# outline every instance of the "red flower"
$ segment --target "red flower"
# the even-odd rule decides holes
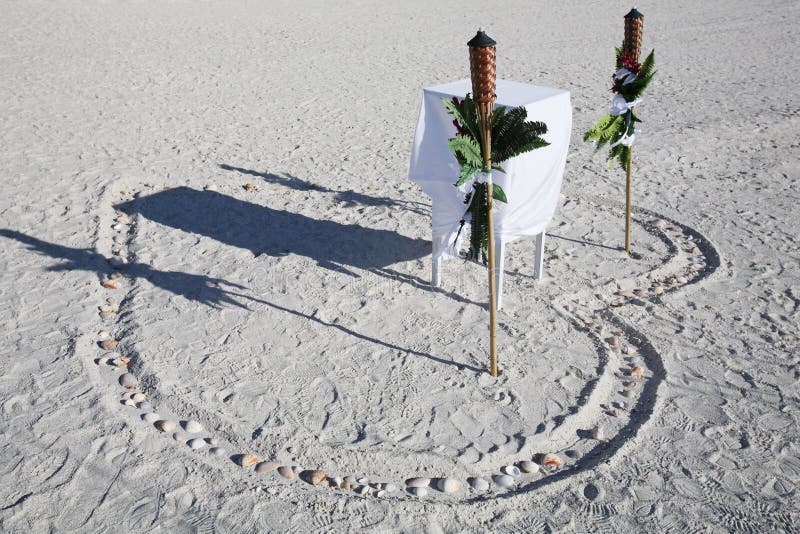
[[[636,61],[632,54],[626,51],[622,51],[620,54],[620,60],[624,68],[628,69],[629,71],[638,76],[641,67],[640,63]]]

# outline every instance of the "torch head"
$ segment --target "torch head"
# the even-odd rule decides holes
[[[641,57],[643,25],[643,15],[635,7],[624,17],[625,33],[623,46],[623,50],[632,55],[634,60],[638,62]]]
[[[469,48],[470,67],[473,97],[476,103],[494,103],[496,99],[496,42],[488,36],[481,29],[467,44]]]

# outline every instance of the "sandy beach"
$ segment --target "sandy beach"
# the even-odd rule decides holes
[[[644,50],[655,49],[658,73],[639,108],[632,237],[636,258],[623,252],[625,176],[581,137],[609,108],[613,52],[622,40],[622,17],[632,6],[614,2],[507,2],[490,8],[471,0],[448,6],[432,2],[280,2],[2,1],[0,5],[0,524],[2,532],[800,532],[800,434],[800,188],[800,98],[796,68],[798,4],[790,1],[645,4]],[[488,376],[486,268],[462,261],[445,262],[442,288],[430,287],[431,201],[407,176],[423,88],[468,77],[467,40],[482,26],[498,41],[497,70],[500,78],[570,91],[574,122],[562,193],[545,242],[544,279],[534,279],[534,240],[526,239],[508,245],[503,306],[498,325],[501,377]]]

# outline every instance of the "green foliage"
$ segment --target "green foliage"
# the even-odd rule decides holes
[[[492,162],[502,162],[535,149],[544,147],[550,144],[541,137],[547,133],[547,127],[543,122],[527,121],[527,112],[524,107],[510,108],[499,106],[493,112],[491,155]],[[448,146],[455,156],[460,166],[459,177],[455,185],[460,186],[472,179],[476,172],[483,170],[482,147],[478,119],[474,102],[469,94],[462,101],[444,100],[445,105],[457,124],[458,135],[449,141]],[[465,199],[471,219],[470,251],[467,258],[487,262],[488,225],[488,203],[484,184],[473,184],[474,189]],[[492,199],[505,203],[509,202],[506,193],[499,185],[493,185]],[[501,166],[493,164],[492,169],[505,173]]]
[[[631,148],[620,143],[623,138],[633,136],[635,132],[635,124],[642,122],[634,113],[632,109],[628,111],[618,116],[608,114],[603,117],[584,134],[584,141],[591,141],[596,143],[595,152],[608,145],[609,149],[608,155],[609,165],[618,163],[622,169],[626,171],[631,152]],[[616,83],[614,90],[628,102],[633,102],[641,96],[652,80],[656,72],[654,68],[654,51],[651,51],[642,63],[635,79],[628,84]],[[615,48],[616,54],[616,70],[623,69],[622,48]]]

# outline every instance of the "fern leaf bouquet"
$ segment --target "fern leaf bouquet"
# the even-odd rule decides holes
[[[449,140],[448,147],[453,153],[460,166],[459,178],[454,185],[459,188],[471,181],[471,190],[467,192],[464,201],[467,207],[461,222],[462,229],[466,222],[470,223],[469,249],[466,259],[488,263],[488,200],[486,190],[476,179],[476,174],[483,170],[482,146],[477,114],[474,101],[468,93],[462,101],[456,97],[443,101],[449,112],[454,118],[453,122],[458,134]],[[504,106],[498,106],[494,109],[491,139],[491,151],[492,169],[501,172],[505,172],[500,164],[514,157],[550,144],[541,137],[547,132],[547,127],[543,122],[527,121],[527,112],[524,107],[508,108]],[[493,199],[508,204],[506,192],[494,182],[492,195]]]

